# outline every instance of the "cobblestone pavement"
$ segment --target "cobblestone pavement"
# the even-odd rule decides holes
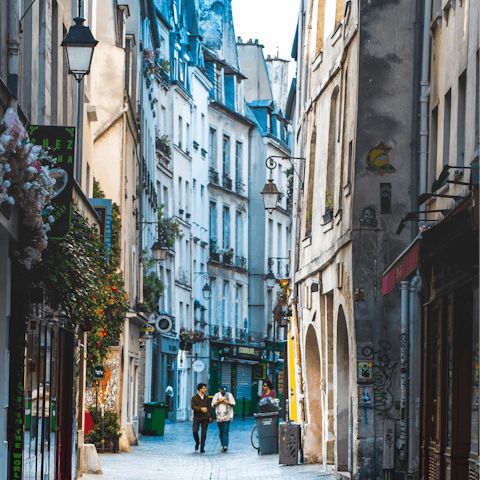
[[[171,423],[165,426],[165,433],[163,437],[142,436],[138,446],[134,446],[131,453],[101,454],[100,459],[104,475],[84,475],[81,480],[157,480],[162,478],[206,480],[289,479],[313,479],[334,480],[335,476],[327,473],[318,465],[283,466],[278,464],[278,455],[258,455],[250,441],[250,435],[255,423],[253,419],[235,419],[230,428],[228,452],[220,453],[221,446],[216,422],[209,426],[205,448],[206,453],[202,454],[194,451],[194,442],[192,434],[192,422]]]

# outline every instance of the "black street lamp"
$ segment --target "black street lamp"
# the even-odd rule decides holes
[[[94,49],[98,42],[93,36],[89,27],[84,25],[85,19],[80,16],[81,1],[79,4],[79,16],[74,18],[75,24],[71,26],[67,35],[60,45],[65,48],[68,65],[68,73],[73,75],[79,83],[85,75],[89,74],[93,55]]]
[[[211,289],[208,283],[205,283],[204,287],[202,289],[202,294],[204,298],[204,299],[208,301],[211,297]]]
[[[270,270],[268,274],[265,277],[265,279],[267,287],[268,290],[272,290],[274,287],[276,282],[276,278],[272,271]]]

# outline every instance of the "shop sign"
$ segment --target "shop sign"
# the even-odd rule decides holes
[[[161,341],[161,352],[167,354],[176,355],[178,351],[178,340],[162,336]]]
[[[105,373],[104,372],[104,366],[102,365],[95,365],[94,368],[94,379],[97,380],[103,380],[104,378]]]
[[[108,252],[110,249],[111,228],[112,214],[112,199],[105,199],[91,198],[89,200],[92,205],[97,213],[101,221],[100,224],[100,237],[105,245],[105,248]]]
[[[24,413],[23,409],[24,401],[24,390],[22,382],[19,382],[16,391],[17,399],[17,406],[19,407],[14,414],[14,435],[10,450],[10,478],[15,479],[22,479],[23,463],[23,449]],[[11,391],[15,390],[13,387]]]
[[[419,258],[420,244],[418,241],[415,246],[403,255],[394,265],[383,278],[382,285],[382,295],[385,295],[392,291],[395,286],[403,280],[416,269],[419,263]]]
[[[243,346],[239,346],[237,352],[236,356],[240,358],[242,358],[259,359],[261,354],[260,355],[260,350],[256,348]]]
[[[55,167],[50,169],[50,175],[56,179],[55,190],[50,205],[54,207],[51,214],[55,219],[47,236],[52,239],[62,239],[69,233],[71,226],[72,203],[74,176],[74,158],[75,136],[75,127],[52,126],[40,125],[31,125],[29,128],[29,134],[31,142],[49,151],[50,155],[57,160]]]
[[[204,370],[205,366],[204,362],[201,360],[198,359],[194,361],[192,365],[194,371],[198,373],[200,373]]]

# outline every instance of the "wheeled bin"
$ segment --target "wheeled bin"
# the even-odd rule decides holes
[[[275,454],[278,453],[278,420],[279,412],[266,412],[264,413],[258,413],[254,414],[259,440],[259,455]]]
[[[144,404],[145,410],[145,434],[148,435],[159,436],[163,436],[164,432],[166,415],[167,404],[164,402],[153,402]]]

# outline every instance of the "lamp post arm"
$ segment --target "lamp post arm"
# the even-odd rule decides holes
[[[269,156],[266,160],[266,166],[272,171],[277,167],[278,163],[274,160],[275,158],[289,161],[293,170],[298,177],[301,184],[303,190],[304,183],[300,175],[296,170],[292,161],[293,160],[301,160],[305,161],[306,159],[302,157],[296,157],[277,155],[272,155],[274,156]]]

